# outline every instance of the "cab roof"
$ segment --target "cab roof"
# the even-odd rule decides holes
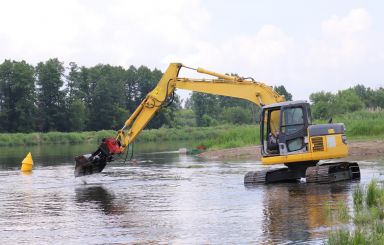
[[[304,100],[298,100],[294,101],[288,101],[276,103],[271,104],[264,106],[263,105],[263,109],[273,108],[285,106],[292,106],[297,105],[308,104],[308,102]]]

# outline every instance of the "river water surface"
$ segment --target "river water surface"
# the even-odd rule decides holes
[[[333,229],[325,211],[325,205],[330,204],[336,207],[339,202],[351,204],[351,197],[353,189],[356,185],[368,183],[373,177],[380,178],[383,171],[384,162],[359,162],[362,170],[362,179],[358,182],[342,182],[331,185],[313,185],[302,183],[294,183],[246,187],[243,183],[243,178],[246,172],[264,168],[259,162],[206,160],[177,153],[178,144],[173,146],[137,147],[134,161],[127,163],[118,160],[108,165],[102,173],[86,177],[74,178],[74,156],[94,150],[95,145],[12,148],[0,148],[0,244],[128,244],[132,243],[169,244],[286,244],[294,243],[313,244],[323,244],[329,232]],[[21,161],[28,151],[32,151],[35,164],[32,174],[26,175],[19,171]]]

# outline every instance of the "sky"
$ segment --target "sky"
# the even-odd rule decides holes
[[[98,64],[108,64],[126,67],[144,65],[152,69],[157,68],[164,71],[170,62],[179,62],[191,67],[201,67],[221,73],[235,73],[245,77],[252,77],[271,86],[284,85],[296,100],[308,100],[311,93],[321,91],[335,92],[360,84],[373,88],[384,87],[384,1],[330,0],[236,0],[111,0],[107,1],[97,0],[0,0],[0,62],[9,59],[18,61],[23,60],[33,64],[56,57],[67,65],[72,61],[81,66],[89,67]],[[180,76],[199,77],[189,72],[182,72]],[[178,91],[184,99],[189,92]]]

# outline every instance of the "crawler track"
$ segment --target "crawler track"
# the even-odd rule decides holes
[[[244,178],[244,185],[261,184],[266,184],[280,182],[289,182],[296,181],[301,178],[306,178],[306,183],[330,183],[340,181],[349,180],[360,179],[360,168],[356,162],[337,162],[333,163],[329,163],[320,165],[312,166],[301,165],[300,167],[293,168],[285,167],[287,168],[270,169],[258,171],[252,171],[247,173]]]
[[[336,163],[332,163],[312,167],[308,167],[306,171],[306,183],[330,183],[339,181],[348,180],[360,179],[360,168],[356,162],[340,162]]]

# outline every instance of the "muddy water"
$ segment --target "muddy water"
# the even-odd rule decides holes
[[[0,167],[0,244],[88,244],[137,243],[206,244],[278,244],[299,243],[322,244],[332,228],[325,211],[325,204],[350,203],[353,188],[360,183],[368,183],[372,177],[380,178],[383,171],[384,162],[360,162],[363,177],[360,182],[345,182],[332,185],[311,185],[303,183],[296,183],[249,187],[243,186],[243,176],[248,171],[264,168],[259,163],[239,161],[224,162],[220,161],[207,161],[169,151],[148,154],[148,150],[139,149],[135,157],[136,161],[128,163],[116,162],[108,166],[102,174],[74,179],[72,156],[95,146],[82,147],[36,150],[35,167],[32,175],[24,175],[19,172],[18,167],[20,160],[13,156],[24,149],[16,150],[1,148]]]

